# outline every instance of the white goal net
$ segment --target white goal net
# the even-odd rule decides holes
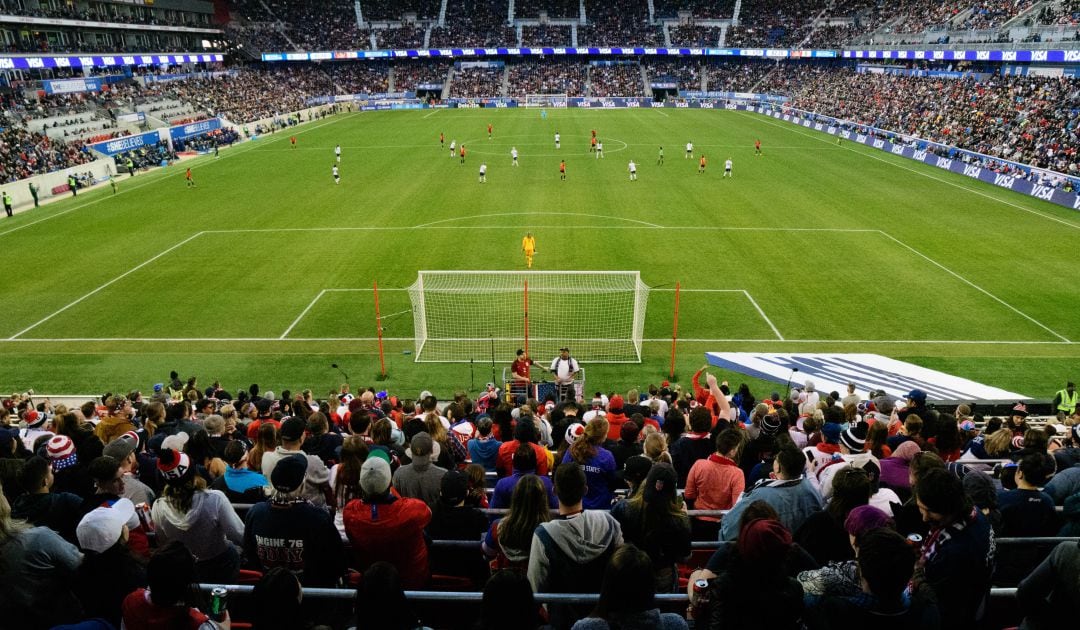
[[[564,93],[562,94],[528,94],[525,96],[524,107],[567,107],[568,95]]]
[[[542,366],[557,355],[560,347],[569,346],[573,357],[583,362],[640,362],[643,331],[649,287],[643,283],[638,271],[528,271],[510,272],[488,271],[419,271],[417,280],[409,289],[414,320],[415,360],[421,362],[513,361],[517,349],[524,346],[527,332],[530,355]]]

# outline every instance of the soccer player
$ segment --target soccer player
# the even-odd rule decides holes
[[[291,145],[292,149],[295,149],[296,147],[296,138],[295,136],[291,136],[290,141],[291,139]]]
[[[698,173],[702,175],[705,171],[707,162],[706,159],[706,155],[702,154],[699,161],[699,168]]]
[[[332,167],[332,174],[336,185],[340,183],[340,178],[338,166],[335,163]]]
[[[686,146],[686,150],[685,154],[684,159],[688,159],[693,157],[693,146],[692,142],[687,142]]]
[[[664,149],[661,145],[659,148],[659,153],[658,157],[657,164],[662,166],[664,163]]]
[[[535,239],[529,231],[522,240],[522,250],[524,251],[526,259],[527,267],[531,269],[533,258],[536,252],[536,246]]]
[[[760,139],[756,139],[755,144],[755,156],[761,156],[762,154],[761,147],[761,143]]]
[[[340,163],[341,157],[341,148],[339,143],[335,148],[335,152],[336,162]]]
[[[563,181],[567,180],[566,173],[566,167],[565,160],[561,160],[559,169],[560,171],[560,180]]]
[[[493,139],[492,138],[493,132],[493,127],[491,123],[488,123],[487,127],[489,140]]]
[[[603,145],[602,141],[597,141],[596,154],[597,159],[601,159],[604,158]]]
[[[629,177],[630,181],[637,181],[636,165],[634,161],[630,159],[628,166],[629,173]]]
[[[186,170],[186,184],[189,189],[195,187],[195,184],[193,180],[192,172],[189,166]]]
[[[513,167],[518,167],[518,152],[515,147],[512,147],[511,154]]]
[[[591,137],[590,144],[590,152],[595,152],[597,148],[597,139],[595,135]]]
[[[449,149],[450,153],[450,157],[453,158],[454,157],[456,153],[455,148],[456,150],[456,140],[452,140]]]
[[[466,148],[464,144],[462,144],[459,151],[460,155],[460,164],[463,165],[465,164],[466,154]]]
[[[561,136],[558,130],[555,134],[555,148],[558,149],[560,148],[561,140]]]
[[[445,147],[445,137],[443,132],[440,132],[439,139],[440,143],[440,147],[443,148]]]
[[[725,171],[723,177],[732,177],[732,159],[729,157],[725,162]]]
[[[486,183],[486,169],[487,171],[486,163],[482,162],[480,166],[479,175],[479,183]]]

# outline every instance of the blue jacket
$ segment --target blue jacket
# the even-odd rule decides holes
[[[512,475],[499,480],[495,486],[490,504],[490,508],[495,509],[502,509],[509,508],[513,492],[519,479],[525,475],[530,474],[536,474],[535,470],[523,471],[515,469]],[[539,476],[541,482],[544,486],[548,495],[551,508],[557,508],[558,504],[550,478],[543,476]]]
[[[821,511],[823,504],[821,496],[808,480],[800,478],[796,480],[780,480],[764,479],[742,495],[721,522],[720,540],[729,541],[737,540],[738,528],[742,513],[748,505],[758,500],[763,500],[776,510],[783,525],[791,532],[795,532],[810,515]]]
[[[613,454],[608,450],[602,447],[597,447],[597,454],[582,466],[586,476],[587,492],[583,500],[583,509],[604,510],[610,510],[614,496],[612,488],[615,482],[616,463]],[[568,449],[563,459],[562,463],[574,461]]]
[[[503,443],[493,438],[485,440],[473,438],[468,441],[467,446],[470,457],[473,463],[479,464],[483,466],[486,472],[496,472],[496,461],[499,448]]]

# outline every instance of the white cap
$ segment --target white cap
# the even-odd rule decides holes
[[[163,449],[172,449],[178,452],[183,452],[184,448],[191,437],[184,431],[180,431],[173,435],[167,436],[163,441],[160,448]]]
[[[86,514],[78,524],[76,532],[80,547],[85,551],[104,552],[112,547],[120,540],[122,528],[135,518],[134,504],[128,498],[121,498],[114,502],[111,507],[98,507]]]

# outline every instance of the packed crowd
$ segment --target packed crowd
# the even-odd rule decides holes
[[[154,620],[182,617],[201,630],[229,629],[229,613],[214,621],[202,597],[189,597],[195,582],[236,584],[242,569],[259,580],[250,608],[255,628],[343,627],[416,628],[421,624],[402,590],[445,588],[485,591],[479,614],[429,610],[435,627],[526,628],[688,627],[682,614],[659,613],[654,594],[689,590],[694,627],[823,629],[872,623],[881,628],[976,628],[986,611],[990,586],[1018,585],[1017,601],[1028,628],[1066,627],[1079,591],[1080,546],[1073,542],[995,546],[996,538],[1078,536],[1080,526],[1080,398],[1071,382],[1054,395],[1057,419],[1035,424],[1020,402],[1004,417],[981,417],[967,404],[936,410],[918,388],[897,397],[884,391],[818,392],[811,381],[758,400],[745,384],[733,389],[701,368],[685,389],[668,383],[559,403],[504,395],[492,384],[474,398],[461,391],[443,402],[426,390],[410,401],[372,388],[355,393],[345,384],[320,401],[310,391],[273,393],[256,386],[234,393],[173,373],[151,393],[108,394],[72,408],[16,393],[0,406],[0,573],[0,612],[34,630],[94,617],[134,630],[153,626]],[[355,607],[345,611],[300,596],[300,587],[347,587],[358,582]],[[597,593],[601,603],[536,605],[532,593]],[[692,540],[721,541],[704,555],[692,553]]]
[[[1034,5],[1034,0],[1011,0],[1004,2],[992,2],[985,0],[951,0],[930,2],[926,0],[903,0],[893,5],[894,13],[907,16],[896,32],[912,33],[950,28],[958,30],[979,30],[999,27],[1008,20]]]
[[[7,126],[0,130],[0,182],[13,182],[37,175],[70,168],[93,161],[93,157],[85,150],[82,142],[73,142],[69,143],[59,139],[51,139],[42,134],[17,126]]]
[[[664,46],[663,29],[658,25],[650,25],[648,21],[648,5],[644,0],[630,0],[618,3],[605,2],[601,0],[587,0],[586,5],[587,24],[579,26],[579,45],[621,45],[632,44],[640,46]]]
[[[210,152],[220,147],[229,146],[240,140],[239,134],[234,128],[224,128],[196,136],[180,140],[174,141],[174,148],[176,152],[190,151],[201,152]]]
[[[150,146],[144,146],[117,154],[113,158],[116,174],[126,173],[130,176],[134,176],[139,172],[171,163],[178,159],[176,152],[171,149],[167,141],[160,141]]]
[[[28,7],[27,3],[16,0],[2,0],[0,4],[0,13],[21,16],[132,24],[207,27],[209,23],[209,14],[187,11],[172,11],[172,16],[164,10],[156,10],[151,6],[144,5],[138,6],[121,4],[99,3],[92,5],[86,3],[81,7],[76,7],[74,3],[52,3],[38,2],[36,7]]]
[[[587,65],[567,59],[556,59],[541,62],[528,60],[509,64],[509,92],[511,96],[521,97],[531,94],[565,94],[570,97],[585,96],[588,77]]]
[[[358,26],[353,0],[305,0],[298,2],[291,0],[271,0],[268,4],[274,17],[287,25],[284,35],[300,50],[357,49],[370,49],[370,39],[367,31],[361,31]],[[287,45],[273,48],[277,50],[286,50],[292,47]]]
[[[797,65],[786,65],[782,73],[774,73],[769,79],[779,81],[781,74],[798,88],[785,92],[792,96],[791,106],[984,154],[1076,176],[1080,174],[1076,154],[1080,141],[1080,84],[1070,78],[992,76],[985,80],[902,76],[887,74],[860,74],[851,69],[844,68],[806,72]],[[773,91],[774,82],[759,91]]]
[[[701,65],[697,63],[690,63],[680,60],[660,58],[641,62],[646,66],[651,82],[666,82],[673,81],[678,84],[678,89],[696,91],[701,89]]]
[[[733,62],[709,63],[704,64],[708,91],[736,92],[749,92],[777,66],[774,62],[762,60],[745,60]],[[789,93],[778,89],[768,90],[763,87],[758,89],[759,92],[773,92],[785,94]],[[792,77],[799,77],[798,73],[793,72]],[[777,84],[777,88],[785,87]]]
[[[469,98],[501,96],[504,72],[504,68],[488,68],[484,67],[478,68],[464,68],[455,70],[454,76],[450,89],[450,98]]]
[[[361,0],[360,6],[365,20],[400,20],[405,14],[415,14],[418,19],[433,19],[438,17],[440,6],[439,0]]]
[[[521,46],[570,46],[572,42],[571,33],[571,26],[563,25],[542,24],[535,26],[522,26]]]
[[[653,0],[657,18],[676,18],[680,11],[689,11],[694,19],[729,19],[733,16],[735,0]]]
[[[672,46],[713,47],[718,46],[722,28],[713,26],[701,26],[693,24],[685,24],[670,29],[670,37]]]
[[[507,3],[499,0],[448,0],[447,5],[445,26],[432,28],[429,45],[434,48],[457,46],[476,47],[503,46],[516,43],[517,38],[515,29],[507,24]]]
[[[637,63],[608,66],[591,65],[589,71],[589,95],[594,97],[641,96],[645,94],[640,67]]]
[[[1080,24],[1080,0],[1060,0],[1060,2],[1044,6],[1039,16],[1038,23],[1043,24],[1076,25]]]
[[[422,48],[425,40],[425,29],[409,25],[393,28],[375,29],[376,47],[380,49],[400,49],[404,48],[415,49]]]
[[[450,62],[443,61],[408,62],[396,64],[393,68],[395,83],[395,90],[400,91],[415,91],[420,84],[444,84],[448,73]]]
[[[515,0],[514,5],[514,18],[526,18],[539,16],[542,11],[546,13],[549,18],[580,18],[580,0]]]

